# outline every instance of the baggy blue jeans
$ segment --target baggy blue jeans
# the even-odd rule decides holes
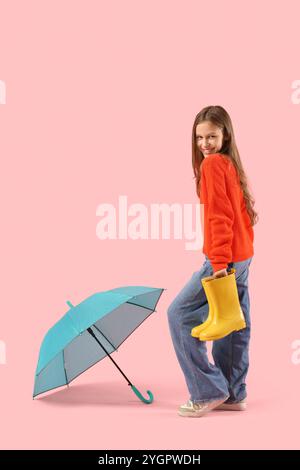
[[[248,279],[249,267],[253,257],[247,259],[243,261],[228,263],[227,272],[234,267],[240,305],[243,311],[246,323],[246,328],[230,334],[225,337],[213,342],[212,353],[214,364],[210,363],[207,354],[206,342],[200,340],[191,336],[191,329],[207,319],[209,308],[207,298],[201,282],[201,278],[213,275],[213,269],[207,255],[200,270],[194,272],[188,282],[177,295],[169,306],[167,312],[170,332],[177,358],[182,369],[190,395],[190,399],[194,402],[208,402],[229,396],[227,402],[234,403],[247,397],[245,381],[249,366],[249,345],[251,324],[250,319],[250,302],[248,290]]]

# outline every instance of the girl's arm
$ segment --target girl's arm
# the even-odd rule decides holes
[[[228,197],[226,189],[225,172],[226,170],[223,162],[217,154],[206,158],[202,164],[205,177],[205,181],[207,192],[207,205],[209,229],[211,236],[211,244],[208,256],[212,265],[215,278],[224,275],[228,264],[232,261],[232,247],[233,233],[234,213],[230,199]]]

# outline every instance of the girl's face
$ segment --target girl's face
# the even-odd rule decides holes
[[[196,126],[196,143],[198,147],[206,158],[209,154],[218,153],[222,147],[223,141],[223,134],[221,129],[210,121],[203,121]]]

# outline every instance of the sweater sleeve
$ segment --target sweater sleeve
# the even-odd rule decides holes
[[[233,233],[234,211],[226,190],[225,171],[225,167],[218,157],[211,156],[206,158],[203,164],[203,172],[205,176],[205,181],[207,192],[207,201],[208,221],[211,238],[211,243],[210,252],[208,256],[214,271],[215,272],[222,269],[227,268],[227,264],[232,261],[232,247]]]

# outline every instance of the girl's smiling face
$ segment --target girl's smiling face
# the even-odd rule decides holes
[[[211,154],[219,152],[222,147],[223,141],[223,133],[221,129],[210,121],[203,121],[196,126],[196,144],[203,154],[205,158],[206,157]]]

